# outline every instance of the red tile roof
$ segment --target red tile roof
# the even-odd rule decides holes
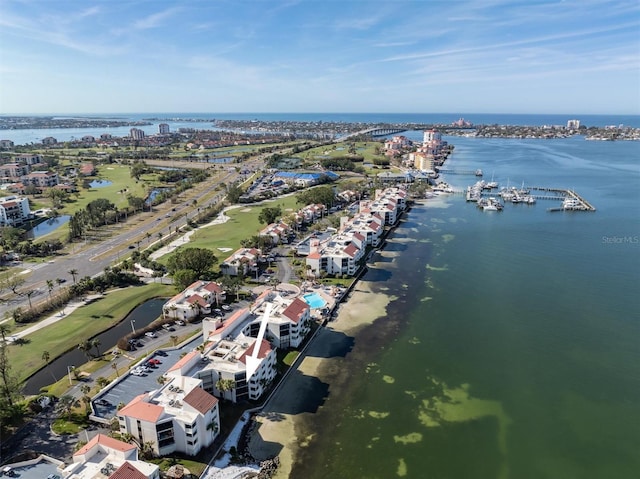
[[[109,479],[148,479],[146,475],[141,472],[132,465],[126,460],[114,473],[109,476]]]
[[[89,451],[95,446],[99,444],[111,449],[123,452],[129,451],[138,447],[136,445],[127,443],[108,436],[103,434],[97,434],[84,446],[76,452],[75,451],[74,456],[79,455],[84,455]]]
[[[218,399],[213,396],[204,390],[198,387],[196,387],[188,394],[183,398],[183,402],[191,406],[198,411],[203,414],[205,414],[211,410],[218,403]]]
[[[158,405],[146,402],[142,400],[147,394],[141,394],[135,398],[118,412],[118,415],[127,416],[144,421],[155,423],[161,417],[164,412],[164,408]]]
[[[360,250],[359,249],[352,241],[344,250],[344,253],[350,256],[351,257],[355,257],[356,253]]]
[[[284,310],[282,314],[289,319],[295,323],[298,323],[305,313],[305,311],[310,309],[309,305],[304,301],[299,298],[295,298],[288,307]]]
[[[198,351],[191,351],[184,356],[170,368],[169,369],[168,371],[173,371],[177,370],[181,368],[191,360],[193,359],[193,357],[200,354]]]
[[[260,346],[258,353],[258,359],[264,359],[272,350],[271,346],[269,342],[263,339]],[[257,339],[249,348],[245,350],[243,354],[237,359],[246,365],[246,357],[252,355],[257,343]]]

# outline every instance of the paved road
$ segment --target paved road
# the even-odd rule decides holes
[[[103,272],[106,267],[118,262],[130,253],[126,246],[137,244],[140,240],[140,245],[144,247],[151,241],[153,237],[147,239],[146,234],[149,230],[160,231],[164,236],[181,227],[198,214],[198,209],[217,204],[224,199],[224,194],[220,192],[212,197],[210,192],[222,183],[233,183],[240,175],[234,170],[216,178],[214,182],[201,188],[185,203],[175,207],[175,212],[171,211],[168,203],[149,212],[137,215],[121,226],[112,226],[115,236],[96,244],[78,244],[73,246],[70,253],[45,263],[22,263],[20,267],[33,271],[18,291],[23,293],[36,288],[40,293],[32,296],[31,303],[35,305],[47,297],[47,279],[56,283],[57,278],[71,279],[68,271],[75,269],[78,273],[76,278],[92,277]],[[5,318],[7,314],[19,307],[29,308],[29,300],[25,294],[15,295],[0,304],[0,317]]]

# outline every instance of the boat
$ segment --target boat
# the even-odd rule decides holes
[[[479,177],[483,176],[483,171],[481,169],[477,169],[476,171],[475,169],[475,176],[479,176]]]
[[[486,183],[485,188],[486,189],[493,189],[498,187],[498,182],[494,181],[494,176],[492,172],[492,177],[490,182]]]
[[[562,208],[565,210],[579,210],[584,209],[584,207],[578,199],[572,196],[571,196],[564,199],[562,204]]]

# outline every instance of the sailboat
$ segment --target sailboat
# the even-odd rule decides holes
[[[494,181],[494,172],[492,172],[492,174],[491,181],[486,184],[486,188],[491,189],[497,188],[498,187],[498,183]]]

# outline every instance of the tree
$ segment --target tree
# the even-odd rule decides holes
[[[68,275],[69,273],[72,277],[74,285],[75,283],[76,285],[76,278],[78,274],[78,270],[76,269],[72,269],[68,271]]]
[[[49,352],[45,350],[42,354],[42,359],[45,363],[54,381],[57,381],[57,379],[53,373],[50,368],[50,354]]]
[[[7,345],[5,341],[0,344],[0,380],[3,382],[0,385],[0,395],[1,403],[5,403],[8,407],[13,408],[17,398],[20,398],[20,384],[17,378],[11,372],[11,366],[8,358],[6,352]]]
[[[0,326],[0,333],[3,342],[6,342],[6,335],[11,331],[10,327],[6,324],[5,323],[1,323]]]
[[[145,202],[144,198],[138,197],[131,195],[127,195],[127,199],[129,206],[135,211],[133,212],[140,210],[141,212],[144,208]]]
[[[192,270],[198,278],[204,273],[208,271],[213,265],[218,260],[211,250],[203,248],[186,248],[176,252],[169,260],[167,266],[169,273],[172,273],[179,270]]]
[[[177,286],[179,290],[183,290],[187,288],[191,284],[198,279],[194,271],[190,270],[179,270],[173,273],[173,284]]]
[[[130,173],[132,178],[133,178],[137,181],[139,180],[141,175],[147,172],[147,166],[145,162],[141,161],[135,161],[132,166],[131,169]]]
[[[13,275],[13,276],[7,279],[6,281],[6,285],[14,294],[18,294],[17,290],[20,286],[26,282],[26,278],[19,276],[21,275]]]
[[[91,387],[85,384],[80,386],[80,390],[83,394],[82,399],[82,401],[85,405],[85,413],[88,414],[89,412],[89,407],[91,400],[89,393],[91,391]]]
[[[175,335],[171,335],[170,338],[172,341],[174,347],[175,347],[179,338],[179,337]]]
[[[97,338],[93,338],[90,342],[90,343],[93,349],[94,347],[96,351],[96,357],[100,357],[101,354],[100,353],[99,347],[101,344],[100,340]]]
[[[111,364],[111,368],[115,370],[117,378],[118,376],[119,378],[119,372],[117,366],[117,365],[115,362]]]
[[[88,360],[92,359],[90,352],[92,348],[91,342],[89,341],[85,341],[79,344],[78,344],[77,348],[83,352]]]
[[[29,290],[25,293],[28,299],[29,305],[29,309],[31,310],[32,308],[31,297],[37,292],[34,290]]]
[[[232,379],[220,379],[216,382],[215,386],[222,394],[223,397],[225,392],[233,390],[236,386],[236,382]]]
[[[96,383],[100,388],[104,388],[108,383],[109,385],[109,380],[106,378],[102,376],[96,378]]]
[[[49,299],[50,303],[52,299],[52,292],[54,288],[54,284],[53,280],[46,280],[46,283],[49,295]]]
[[[309,189],[301,192],[296,195],[296,199],[297,203],[305,205],[314,204],[322,204],[328,207],[332,206],[335,198],[334,191],[332,186],[325,185]]]
[[[71,421],[71,414],[74,408],[79,406],[78,400],[74,397],[70,395],[64,395],[58,399],[57,410],[60,414],[67,416],[67,420]]]
[[[281,216],[282,212],[281,208],[279,206],[275,207],[266,207],[262,209],[258,217],[259,222],[265,224],[269,224],[274,223],[277,218]]]

